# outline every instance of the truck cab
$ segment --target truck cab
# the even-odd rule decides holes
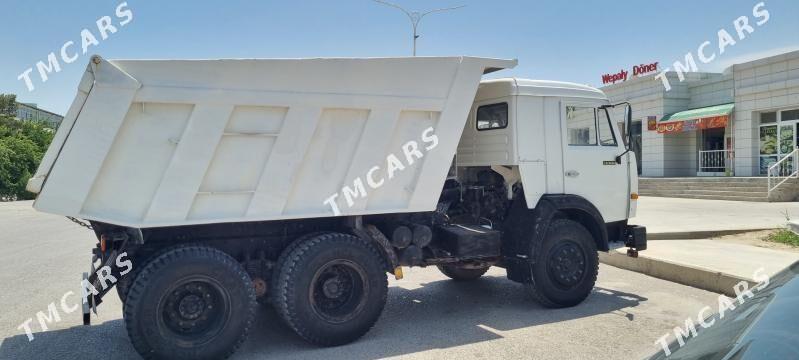
[[[637,190],[636,172],[630,168],[632,152],[619,162],[616,157],[626,153],[624,137],[620,130],[624,123],[620,111],[613,111],[607,98],[601,91],[584,85],[562,82],[507,78],[483,81],[479,87],[458,147],[456,162],[458,168],[503,166],[517,173],[524,186],[524,194],[528,205],[534,208],[544,194],[568,194],[581,197],[597,208],[606,222],[622,221],[635,215],[635,201]]]
[[[611,104],[600,90],[587,86],[564,82],[505,78],[482,81],[479,86],[459,143],[449,180],[460,192],[460,214],[460,221],[484,228],[501,231],[503,256],[502,265],[507,269],[509,278],[524,283],[540,284],[546,280],[536,280],[536,263],[549,260],[539,247],[554,235],[546,232],[556,223],[568,223],[568,227],[584,229],[599,252],[625,246],[630,247],[628,254],[634,256],[646,247],[645,228],[628,226],[627,220],[635,215],[637,195],[637,180],[634,153],[629,151],[623,129],[627,129],[631,110],[627,104]],[[566,261],[565,267],[594,261],[595,256],[576,246],[567,248],[567,252],[579,254]],[[584,292],[572,300],[560,293],[558,299],[538,298],[547,305],[555,307],[573,305],[588,293]],[[540,270],[546,273],[554,272],[562,266],[556,265],[551,269]],[[566,288],[574,289],[573,284],[567,284]]]

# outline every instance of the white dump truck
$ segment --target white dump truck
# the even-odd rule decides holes
[[[335,59],[174,60],[107,60],[95,55],[84,74],[75,99],[27,189],[38,194],[34,207],[40,211],[88,220],[97,240],[90,271],[84,275],[84,323],[114,286],[124,305],[124,319],[132,344],[143,357],[176,359],[223,358],[233,353],[247,336],[258,302],[272,307],[296,334],[315,345],[334,346],[353,341],[367,332],[379,318],[387,298],[387,273],[402,279],[402,266],[435,266],[456,281],[475,281],[493,265],[506,269],[508,279],[522,284],[546,307],[576,306],[589,295],[597,279],[598,252],[625,246],[632,257],[646,248],[646,229],[627,224],[636,210],[637,182],[634,154],[625,147],[632,112],[628,104],[612,104],[598,89],[570,83],[509,78],[481,81],[483,74],[515,66],[517,61],[470,57]]]

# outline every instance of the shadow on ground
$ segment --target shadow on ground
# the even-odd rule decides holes
[[[487,276],[477,281],[466,283],[444,280],[427,283],[418,288],[410,289],[394,286],[389,289],[389,298],[383,315],[374,328],[363,338],[351,344],[334,348],[321,348],[305,343],[280,322],[276,313],[269,306],[260,309],[249,339],[234,359],[279,358],[371,359],[410,354],[433,349],[442,349],[502,338],[499,332],[612,313],[634,322],[633,316],[622,309],[637,306],[648,299],[632,294],[597,287],[586,301],[576,307],[564,309],[545,309],[533,301],[530,296],[525,294],[523,286],[497,276]],[[137,354],[129,343],[123,321],[119,319],[88,327],[80,326],[35,334],[35,340],[30,343],[24,334],[4,339],[0,345],[0,359],[68,359],[77,358],[138,359]]]

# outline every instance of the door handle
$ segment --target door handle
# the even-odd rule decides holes
[[[578,171],[574,170],[569,170],[565,172],[565,175],[568,177],[577,177],[581,174]]]

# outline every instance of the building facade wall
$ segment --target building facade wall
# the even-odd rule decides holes
[[[762,176],[760,141],[760,113],[799,109],[799,51],[788,53],[732,66],[721,73],[687,73],[684,81],[679,81],[677,74],[673,72],[666,73],[672,89],[666,92],[661,80],[651,75],[608,86],[602,88],[612,102],[629,101],[633,108],[633,121],[642,121],[642,177],[671,177],[696,176],[698,171],[699,155],[702,145],[702,130],[681,133],[661,134],[647,128],[647,118],[654,116],[659,122],[664,116],[681,111],[723,104],[735,103],[734,111],[725,130],[725,144],[730,146],[735,156],[731,167],[735,176]]]
[[[787,110],[799,108],[799,51],[746,63],[734,65],[732,69],[734,73],[735,85],[735,148],[736,156],[735,161],[736,175],[743,176],[754,176],[761,175],[759,130],[760,126],[760,114],[766,112]]]
[[[40,109],[34,104],[17,103],[17,118],[21,120],[43,122],[56,129],[63,119],[63,116],[59,115]]]

